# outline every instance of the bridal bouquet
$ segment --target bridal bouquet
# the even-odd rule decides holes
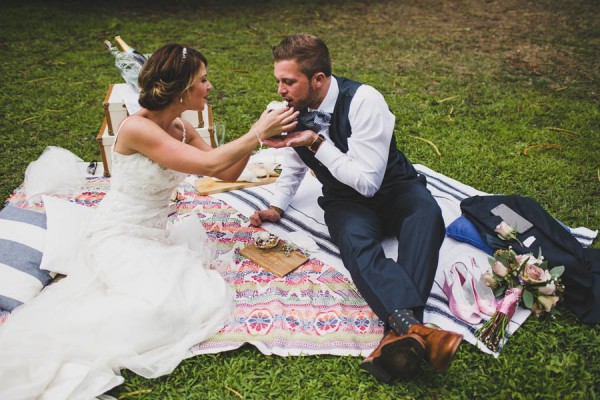
[[[516,254],[510,247],[506,250],[502,249],[496,251],[493,258],[489,258],[491,269],[482,275],[486,285],[493,289],[496,298],[502,298],[494,314],[477,332],[478,338],[491,350],[496,351],[501,340],[505,338],[507,326],[518,304],[529,309],[539,318],[546,315],[551,316],[557,303],[561,298],[564,291],[564,287],[560,278],[565,270],[564,266],[557,266],[549,270],[547,261],[544,260],[541,254],[536,258],[531,254]]]

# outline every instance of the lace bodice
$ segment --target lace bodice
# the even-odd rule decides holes
[[[103,224],[107,229],[110,224],[122,224],[135,225],[152,228],[164,228],[167,222],[169,202],[173,192],[186,175],[177,171],[171,170],[161,166],[140,153],[124,155],[112,150],[111,189],[98,207],[98,216],[95,229],[101,229]],[[185,127],[183,139],[185,141]]]
[[[163,202],[168,202],[173,191],[185,176],[185,174],[165,168],[161,166],[139,153],[128,155],[123,155],[113,151],[113,158],[111,182],[111,192],[116,191],[131,198]]]

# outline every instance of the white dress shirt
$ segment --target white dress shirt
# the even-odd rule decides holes
[[[348,152],[343,154],[329,139],[328,127],[319,131],[326,139],[320,146],[315,156],[331,173],[337,180],[353,188],[366,197],[372,197],[378,190],[382,182],[387,165],[390,141],[395,123],[395,116],[391,113],[383,96],[373,87],[363,84],[357,90],[351,101],[348,115],[352,133],[348,140]],[[284,210],[289,205],[308,169],[306,165],[292,148],[287,147],[282,165],[282,172],[276,183],[276,191],[271,204]],[[326,112],[333,113],[339,92],[339,87],[336,79],[332,76],[328,92],[318,109]]]

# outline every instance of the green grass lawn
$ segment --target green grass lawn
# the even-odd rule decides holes
[[[122,82],[102,41],[119,34],[143,54],[171,41],[200,49],[209,59],[208,74],[214,87],[211,97],[215,118],[227,122],[229,140],[246,131],[269,101],[277,99],[270,49],[286,34],[303,31],[320,35],[331,49],[334,73],[371,84],[383,93],[397,118],[395,132],[399,146],[411,160],[489,193],[516,194],[533,197],[552,215],[571,226],[600,227],[600,4],[597,0],[477,1],[408,0],[404,1],[190,1],[39,1],[5,0],[0,3],[0,197],[7,198],[22,181],[28,163],[38,158],[46,146],[62,146],[86,160],[100,159],[96,138],[103,116],[102,101],[109,84]],[[171,375],[148,381],[124,370],[125,383],[111,392],[115,397],[131,399],[543,399],[595,399],[600,397],[600,327],[579,324],[571,313],[559,306],[556,320],[540,321],[530,318],[505,347],[498,359],[485,354],[467,343],[462,345],[449,372],[441,376],[428,369],[414,382],[383,386],[358,368],[361,358],[324,356],[296,357],[265,356],[251,346],[230,352],[186,359]]]

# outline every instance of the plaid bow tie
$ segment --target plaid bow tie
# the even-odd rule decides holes
[[[313,130],[314,132],[318,132],[322,129],[328,127],[330,124],[331,118],[331,114],[323,111],[318,110],[316,111],[308,111],[300,114],[298,118],[298,124],[296,128],[297,131],[304,130]]]

